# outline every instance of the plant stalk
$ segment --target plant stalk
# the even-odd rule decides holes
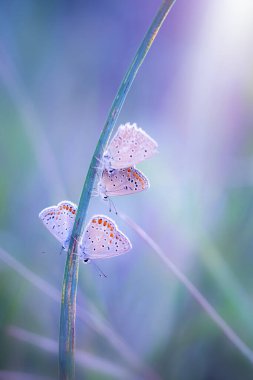
[[[162,4],[144,38],[124,78],[120,86],[112,105],[104,127],[101,134],[91,161],[82,192],[72,233],[66,261],[65,269],[62,288],[59,345],[59,380],[73,380],[75,375],[75,362],[74,358],[75,344],[76,296],[77,292],[79,260],[76,254],[79,240],[83,232],[86,215],[90,199],[96,176],[98,166],[117,120],[120,111],[135,77],[144,59],[156,37],[161,26],[176,0],[165,0]]]

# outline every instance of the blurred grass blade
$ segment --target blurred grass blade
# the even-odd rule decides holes
[[[159,256],[169,269],[185,287],[188,291],[214,322],[227,337],[242,354],[253,363],[253,352],[239,336],[235,332],[218,313],[207,300],[202,294],[191,282],[170,259],[166,255],[155,241],[138,225],[131,219],[127,216],[123,214],[119,213],[120,218],[126,222],[157,254]]]
[[[73,229],[67,257],[63,282],[60,324],[59,347],[59,376],[61,380],[67,380],[74,379],[74,370],[75,366],[74,359],[75,333],[76,303],[76,298],[78,278],[79,261],[76,254],[78,242],[83,231],[87,210],[89,203],[96,176],[97,166],[102,156],[128,92],[138,71],[156,36],[169,11],[176,0],[165,0],[162,4],[145,36],[120,86],[111,108],[106,122],[101,134],[90,165],[86,178],[81,196]]]
[[[117,354],[122,356],[122,357],[130,366],[135,372],[142,373],[150,379],[159,379],[158,375],[153,372],[153,370],[143,363],[138,356],[116,332],[112,327],[100,314],[95,306],[89,301],[85,300],[86,308],[88,305],[88,310],[77,305],[78,314],[77,315],[80,320],[85,323],[96,332],[104,337],[109,344],[114,348]],[[26,280],[32,284],[50,297],[50,298],[59,303],[61,295],[57,288],[56,288],[30,270],[0,247],[0,259],[12,269]]]
[[[53,378],[45,376],[23,372],[13,371],[4,370],[0,370],[0,380],[54,380]]]
[[[123,379],[129,379],[135,376],[125,369],[120,366],[113,363],[108,360],[103,359],[99,357],[84,351],[76,350],[76,360],[78,364],[84,368],[101,374],[104,376],[110,376],[110,378]],[[28,331],[15,326],[9,326],[7,330],[8,334],[24,342],[26,342],[41,349],[56,355],[58,354],[58,344],[55,340],[36,334],[32,333]]]
[[[54,287],[48,283],[48,282],[37,275],[17,260],[11,255],[0,247],[0,259],[24,278],[31,283],[41,290],[51,298],[57,301],[58,302],[60,302],[60,294],[59,290]]]
[[[46,134],[45,134],[39,118],[36,112],[36,109],[32,101],[27,94],[21,79],[15,67],[14,63],[10,58],[5,48],[0,43],[0,76],[2,84],[5,86],[8,92],[15,103],[16,106],[22,120],[22,126],[33,150],[33,156],[37,162],[46,184],[48,185],[44,187],[49,189],[53,199],[66,198],[63,181],[60,175],[54,153],[51,147]]]
[[[144,363],[140,359],[137,353],[133,351],[111,326],[101,315],[93,304],[86,300],[86,305],[89,305],[89,309],[93,312],[89,313],[83,308],[78,308],[77,316],[81,319],[84,312],[87,320],[87,314],[91,315],[90,316],[90,323],[95,325],[96,331],[104,336],[107,340],[116,350],[117,354],[120,354],[136,373],[142,375],[142,378],[146,378],[150,380],[159,380],[160,378],[159,374],[155,370]]]

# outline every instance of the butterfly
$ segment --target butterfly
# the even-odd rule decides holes
[[[77,254],[84,262],[94,259],[98,259],[111,258],[128,252],[132,247],[130,240],[118,228],[115,222],[107,216],[101,215],[94,215],[87,225],[81,239],[78,247]],[[40,212],[39,217],[48,230],[58,239],[66,251],[68,248],[75,219],[77,208],[75,204],[69,201],[62,201],[56,206],[52,206],[44,209]]]
[[[104,200],[111,196],[115,196],[128,195],[136,193],[148,189],[150,185],[148,180],[142,172],[133,167],[127,167],[129,168],[117,169],[110,171],[104,169],[97,187],[97,192]]]
[[[45,226],[56,238],[61,244],[64,250],[67,250],[69,245],[71,234],[73,227],[76,215],[77,206],[73,203],[69,201],[63,201],[54,206],[48,207],[44,209],[39,213],[39,217],[42,221]]]
[[[102,259],[111,258],[126,253],[131,250],[132,246],[130,241],[118,228],[115,222],[110,218],[106,216],[102,215],[94,215],[91,219],[85,229],[81,242],[80,246],[79,253],[80,258],[86,261],[94,259]]]
[[[150,137],[145,131],[137,127],[136,123],[132,124],[128,123],[119,127],[115,135],[111,141],[106,152],[104,153],[103,158],[103,164],[104,168],[110,171],[114,169],[118,169],[127,168],[133,166],[138,163],[153,156],[157,151],[158,145],[155,140]]]

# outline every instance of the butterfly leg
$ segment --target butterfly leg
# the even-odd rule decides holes
[[[60,250],[59,254],[60,256],[65,249],[65,247],[63,245]]]
[[[91,192],[91,197],[95,197],[99,196],[99,192],[98,192],[96,187],[95,186]]]
[[[108,278],[106,277],[108,277],[101,269],[92,259],[91,263],[94,265],[98,272],[100,277]],[[85,259],[88,260],[90,259]]]

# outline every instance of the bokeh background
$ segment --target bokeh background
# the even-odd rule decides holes
[[[88,166],[111,104],[121,81],[140,43],[160,4],[158,0],[99,1],[35,0],[2,0],[0,4],[0,321],[0,380],[57,379],[57,351],[60,309],[59,301],[66,254],[60,255],[60,246],[39,221],[38,214],[41,209],[65,199],[78,203]],[[139,165],[151,182],[151,190],[134,196],[115,199],[116,208],[129,216],[145,230],[206,297],[216,310],[249,347],[253,348],[253,190],[253,2],[249,0],[177,0],[137,76],[117,123],[135,122],[159,142],[159,155]],[[224,335],[155,253],[136,233],[117,216],[113,216],[122,230],[129,236],[133,244],[133,251],[125,256],[98,263],[109,278],[101,279],[93,265],[81,265],[79,275],[77,329],[77,379],[96,379],[247,380],[253,378],[252,363]],[[88,213],[108,213],[108,204],[97,198],[93,198]]]

